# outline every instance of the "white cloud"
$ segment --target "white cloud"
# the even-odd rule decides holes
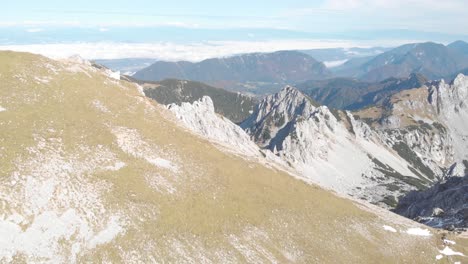
[[[344,60],[326,61],[323,62],[327,68],[332,68],[340,66],[344,64],[348,61],[348,59],[344,59]]]
[[[24,21],[0,21],[0,27],[9,27],[13,26],[28,27],[35,28],[51,26],[63,26],[61,27],[70,26],[80,26],[84,25],[81,22],[77,21],[67,21],[45,20],[26,20]]]
[[[51,44],[9,45],[0,46],[0,50],[10,50],[28,52],[39,54],[55,59],[62,58],[66,58],[77,54],[86,59],[105,59],[128,58],[153,58],[161,60],[176,61],[181,60],[196,61],[200,61],[208,58],[230,56],[236,54],[256,52],[271,52],[281,50],[291,50],[344,47],[342,48],[357,47],[384,46],[395,46],[410,42],[416,42],[413,40],[385,40],[361,42],[330,40],[273,40],[269,41],[211,41],[200,43],[193,43],[183,44],[168,42],[146,43],[111,43],[107,42],[89,43]]]
[[[155,21],[108,21],[104,23],[100,22],[99,23],[92,21],[68,21],[46,20],[30,20],[26,21],[0,21],[0,27],[9,27],[13,26],[26,27],[88,27],[94,27],[102,29],[107,29],[111,27],[157,27],[166,26],[188,28],[199,28],[202,26],[199,24],[194,22],[174,21],[173,20]],[[215,25],[211,28],[223,28],[219,25]]]
[[[44,55],[53,58],[66,58],[75,54],[87,59],[109,59],[139,57],[173,61],[180,60],[199,61],[207,58],[228,56],[234,54],[254,52],[270,52],[280,50],[303,49],[335,47],[353,47],[355,43],[343,41],[321,41],[299,40],[285,41],[279,40],[277,41],[215,41],[200,43],[179,44],[166,42],[150,43],[109,43],[105,42],[95,43],[54,44],[13,45],[8,45],[0,46],[0,50],[9,50],[30,52]]]
[[[29,28],[31,29],[26,29],[27,32],[32,33],[42,32],[44,30],[41,28]]]
[[[446,0],[442,1],[438,0],[326,0],[321,8],[337,10],[362,9],[376,9],[380,11],[380,13],[384,13],[388,12],[388,9],[396,9],[403,12],[408,11],[421,13],[424,10],[440,11],[461,12],[466,6],[466,0]]]

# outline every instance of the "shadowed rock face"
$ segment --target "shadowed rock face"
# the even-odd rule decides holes
[[[439,183],[425,191],[415,192],[411,192],[401,199],[395,211],[399,214],[418,221],[433,227],[453,229],[458,228],[464,229],[468,228],[468,176],[463,177],[452,177],[443,182]]]

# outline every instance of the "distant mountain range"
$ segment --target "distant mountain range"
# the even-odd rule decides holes
[[[329,48],[319,49],[297,50],[308,55],[319,61],[324,62],[327,66],[335,64],[337,66],[341,66],[342,64],[351,65],[357,61],[368,60],[375,56],[391,49],[392,48],[376,47],[370,48]],[[147,58],[126,58],[122,59],[98,59],[93,61],[105,66],[115,71],[120,71],[127,74],[133,73],[149,66],[157,61],[157,59]],[[342,70],[342,67],[339,68]]]
[[[115,71],[119,71],[127,75],[131,75],[140,70],[144,68],[149,66],[156,61],[156,59],[146,58],[127,58],[125,59],[106,59],[94,60],[95,63],[103,65],[110,69],[114,70]]]
[[[323,63],[316,60],[310,56],[298,51],[280,51],[272,53],[255,53],[223,58],[208,59],[197,63],[193,63],[185,61],[177,62],[169,62],[159,61],[148,67],[135,73],[132,77],[142,80],[158,81],[167,78],[171,78],[201,81],[218,87],[222,87],[235,90],[248,91],[254,93],[258,93],[257,87],[264,86],[277,87],[276,90],[288,83],[294,83],[304,81],[311,79],[324,79],[332,76],[332,74]]]
[[[372,57],[378,55],[387,51],[391,50],[391,48],[378,47],[364,48],[359,48],[332,48],[320,49],[301,50],[299,51],[311,56],[317,60],[324,62],[328,62],[344,60],[345,61],[355,58]]]
[[[301,90],[319,103],[326,105],[333,108],[351,110],[362,108],[376,103],[384,98],[401,90],[420,87],[428,81],[423,75],[412,73],[409,77],[403,78],[389,78],[383,81],[375,82],[367,82],[349,78],[336,78],[324,80],[313,80],[297,85],[297,88]]]
[[[402,79],[409,78],[412,73],[422,75],[431,81],[442,78],[453,79],[460,72],[466,73],[468,69],[468,43],[461,41],[457,41],[445,46],[432,42],[408,44],[393,49],[381,48],[322,49],[293,51],[282,51],[271,53],[255,53],[240,55],[224,58],[214,58],[195,63],[184,61],[175,62],[159,61],[135,73],[133,77],[141,80],[158,81],[168,78],[191,80],[204,82],[217,87],[260,95],[274,93],[280,90],[284,85],[293,85],[320,80],[328,80],[324,82],[314,82],[325,87],[334,84],[332,88],[338,90],[351,88],[356,86],[363,87],[374,86],[368,90],[381,90],[376,83],[393,78]],[[346,102],[333,104],[344,108]],[[356,95],[361,95],[365,89],[361,89]],[[328,81],[336,76],[341,79]],[[342,91],[346,94],[351,93]]]
[[[468,67],[468,43],[458,41],[446,46],[430,42],[404,45],[381,54],[347,72],[346,77],[353,77],[368,81],[380,81],[392,77],[402,78],[407,77],[412,73],[420,73],[433,80],[445,77],[449,75],[455,74]]]

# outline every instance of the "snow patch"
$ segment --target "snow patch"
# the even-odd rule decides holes
[[[144,159],[149,163],[157,167],[169,170],[175,173],[179,171],[178,166],[172,163],[171,161],[161,158],[158,153],[159,147],[155,145],[152,145],[144,141],[141,135],[137,131],[137,130],[124,127],[112,127],[112,132],[117,138],[117,142],[119,147],[126,153],[134,157]]]
[[[116,236],[120,234],[123,230],[119,223],[119,218],[116,216],[112,216],[114,217],[111,217],[107,226],[105,229],[101,231],[91,239],[88,246],[89,248],[93,248],[99,245],[111,242]]]
[[[464,254],[460,252],[457,252],[451,249],[450,247],[446,246],[443,250],[439,251],[442,254],[449,256],[456,255],[460,256],[464,256]]]
[[[0,107],[0,112],[6,111],[6,108],[5,108],[1,106]]]
[[[114,165],[110,165],[105,167],[104,166],[105,170],[113,171],[117,171],[125,167],[126,165],[126,163],[121,161],[116,162]]]
[[[121,229],[115,228],[120,212],[112,212],[104,206],[101,196],[111,188],[110,183],[100,180],[90,180],[88,176],[103,170],[110,164],[118,162],[113,153],[101,146],[94,147],[76,146],[75,151],[65,153],[61,138],[44,138],[34,135],[37,145],[27,149],[29,154],[28,158],[20,157],[14,162],[15,171],[0,184],[0,204],[8,204],[8,209],[4,210],[0,220],[0,262],[9,262],[18,254],[22,254],[28,263],[44,262],[57,263],[75,263],[77,257],[85,246],[96,238],[95,232],[100,233],[106,230],[114,230],[104,232],[105,238],[109,239],[113,238],[124,230],[121,224],[117,224]],[[96,242],[109,241],[98,236]]]
[[[445,239],[443,240],[445,244],[449,244],[454,245],[456,244],[456,242],[451,240]]]
[[[147,158],[147,161],[156,166],[159,167],[171,170],[173,171],[178,169],[171,163],[171,161],[165,159],[159,158]]]
[[[396,229],[390,226],[384,225],[383,226],[384,230],[389,231],[395,233],[398,231]]]
[[[405,232],[410,235],[422,236],[427,237],[432,236],[431,232],[427,229],[417,228],[410,228]]]
[[[92,104],[93,104],[94,107],[104,113],[111,113],[111,112],[101,101],[97,100],[93,100]]]

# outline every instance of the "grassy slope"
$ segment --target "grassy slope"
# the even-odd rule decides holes
[[[14,210],[34,222],[35,214],[28,213],[28,204],[8,202],[8,198],[29,200],[20,194],[26,186],[20,179],[12,190],[6,187],[14,175],[27,174],[21,164],[37,158],[25,148],[35,148],[39,137],[45,139],[46,145],[53,149],[54,140],[61,137],[63,144],[61,155],[68,161],[81,161],[90,166],[85,160],[94,155],[92,150],[102,148],[109,150],[117,159],[126,163],[125,167],[115,171],[100,169],[106,161],[98,161],[96,168],[81,174],[69,171],[70,179],[62,182],[68,188],[76,178],[90,186],[106,186],[100,201],[106,211],[96,211],[79,204],[71,204],[80,212],[92,212],[99,216],[86,218],[95,231],[104,225],[99,221],[113,214],[120,215],[123,230],[111,241],[89,249],[82,247],[76,261],[95,260],[121,262],[148,262],[155,260],[170,262],[277,262],[364,263],[434,263],[437,249],[441,249],[439,235],[424,238],[384,231],[381,225],[388,224],[402,230],[407,228],[406,222],[397,217],[383,221],[381,217],[356,207],[351,201],[337,197],[329,192],[294,179],[286,174],[221,152],[207,142],[184,131],[170,120],[170,114],[138,93],[133,84],[114,81],[97,72],[69,72],[61,64],[38,56],[22,53],[0,52],[0,105],[8,110],[0,113],[0,168],[2,199],[7,205],[0,207],[0,214],[11,214]],[[142,155],[123,150],[117,143],[118,139],[112,129],[123,127],[123,131],[137,131],[139,137],[126,136]],[[61,213],[67,209],[57,188],[50,199],[43,208]],[[154,155],[169,160],[179,168],[176,172],[150,164],[144,157]],[[56,254],[62,254],[67,261],[75,235],[69,240],[60,240]],[[155,189],[148,184],[147,175],[159,175],[159,184]],[[15,261],[38,260],[26,254],[17,254]],[[51,76],[49,83],[34,82],[34,76]],[[108,113],[92,106],[97,100],[108,109]],[[50,173],[39,171],[34,177],[56,177]],[[56,75],[52,74],[45,64],[61,71]],[[39,154],[47,154],[47,148],[38,150]],[[164,187],[169,185],[175,190],[171,193]],[[23,232],[30,226],[24,223]],[[77,195],[85,190],[78,188]]]

